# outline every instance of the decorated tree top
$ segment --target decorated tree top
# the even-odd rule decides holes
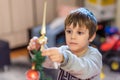
[[[31,58],[32,64],[32,69],[31,69],[26,72],[26,76],[27,80],[52,80],[50,78],[46,78],[44,73],[42,63],[44,62],[45,58],[46,57],[41,56],[41,52],[44,48],[44,46],[47,42],[47,37],[45,36],[46,34],[46,22],[45,24],[46,20],[46,15],[47,1],[45,0],[44,7],[43,18],[43,22],[41,31],[41,35],[38,40],[38,43],[42,44],[41,45],[40,50],[36,51],[38,50],[34,50],[31,52],[35,54],[31,56],[33,57],[31,57],[32,59]]]

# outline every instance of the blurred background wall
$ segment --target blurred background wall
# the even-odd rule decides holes
[[[28,29],[31,28],[35,27],[42,24],[43,7],[44,0],[0,0],[0,39],[5,40],[7,40],[10,44],[10,48],[14,48],[29,44],[28,43]],[[85,0],[46,0],[48,1],[47,10],[47,24],[48,24],[58,16],[59,16],[58,9],[61,5],[73,6],[78,7],[85,6]],[[120,9],[119,11],[120,0],[117,0],[116,9],[115,19],[116,23],[115,23],[120,29],[120,24],[119,20],[120,16]]]

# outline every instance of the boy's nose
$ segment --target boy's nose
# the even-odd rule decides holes
[[[75,34],[73,32],[71,35],[71,39],[75,39]]]

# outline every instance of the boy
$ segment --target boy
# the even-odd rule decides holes
[[[46,49],[42,51],[42,56],[48,56],[49,59],[53,62],[55,62],[60,63],[59,68],[58,79],[56,80],[100,80],[100,78],[99,76],[101,71],[102,65],[102,57],[99,51],[95,48],[91,46],[89,46],[89,43],[93,41],[96,35],[97,26],[97,22],[96,19],[92,13],[88,10],[84,8],[81,8],[74,10],[69,14],[65,20],[65,32],[66,44],[68,45],[64,45],[60,47],[55,47]],[[28,49],[29,50],[31,50],[36,49],[36,50],[40,48],[40,44],[38,42],[38,38],[32,38],[29,44]]]

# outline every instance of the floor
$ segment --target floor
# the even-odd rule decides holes
[[[25,72],[29,69],[30,69],[31,64],[30,63],[27,50],[26,48],[20,48],[22,49],[12,50],[10,54],[11,65],[7,66],[4,66],[4,72],[2,67],[2,69],[0,69],[0,80],[26,80],[25,77]]]
[[[9,67],[7,66],[4,67],[4,71],[0,70],[0,80],[26,80],[25,75],[26,72],[29,68],[30,70],[31,64],[29,58],[27,49],[25,48],[21,48],[23,49],[19,49],[12,51],[10,57],[11,61],[11,65]],[[103,71],[105,75],[104,74],[104,79],[100,79],[103,80],[120,80],[120,73],[117,73],[110,70],[108,66],[104,65]]]

